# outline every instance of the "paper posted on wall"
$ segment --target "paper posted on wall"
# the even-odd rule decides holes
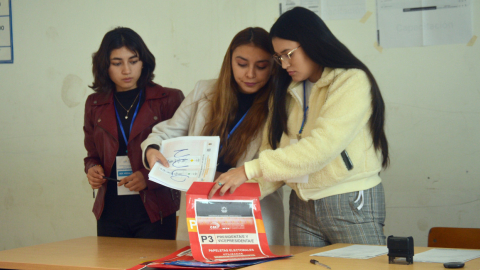
[[[461,43],[466,44],[472,37],[473,33],[472,10],[472,0],[412,0],[408,1],[402,0],[377,0],[377,38],[378,44],[384,48],[424,46]]]
[[[160,151],[168,161],[170,167],[166,168],[158,162],[154,165],[149,174],[149,180],[177,190],[186,191],[189,189],[193,182],[213,182],[215,175],[217,163],[220,140],[218,136],[189,136],[170,139],[162,141]]]

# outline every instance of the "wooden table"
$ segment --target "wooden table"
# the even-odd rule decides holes
[[[73,270],[88,269],[110,269],[114,270],[130,268],[144,261],[159,259],[172,253],[179,249],[189,245],[189,241],[161,240],[122,238],[100,237],[94,237],[92,236],[40,245],[0,251],[0,268],[13,269],[59,270],[69,269]],[[310,247],[271,246],[271,251],[275,254],[281,255],[299,253],[314,249]]]
[[[250,270],[258,269],[293,270],[328,270],[327,268],[320,266],[311,264],[309,260],[314,259],[320,262],[331,267],[332,270],[342,269],[365,270],[384,270],[382,269],[395,270],[434,269],[438,270],[445,269],[441,263],[429,263],[415,262],[415,257],[413,257],[414,263],[410,265],[402,264],[389,264],[387,254],[369,259],[349,259],[325,257],[312,257],[308,255],[320,252],[326,251],[343,247],[350,246],[350,244],[335,244],[330,246],[319,248],[296,254],[292,257],[285,260],[279,260],[244,268]],[[480,258],[466,262],[463,269],[470,270],[468,269],[480,270]],[[415,247],[414,250],[415,254],[432,249],[427,247]]]
[[[189,241],[160,240],[100,237],[86,237],[75,239],[9,250],[0,251],[0,268],[13,269],[34,269],[47,270],[70,269],[74,270],[85,269],[110,269],[114,270],[130,268],[144,261],[159,259],[183,247],[189,245]],[[313,258],[326,265],[330,266],[332,270],[345,269],[363,270],[368,269],[408,270],[421,269],[444,269],[441,263],[425,263],[415,262],[411,265],[388,264],[388,255],[380,256],[365,260],[322,257],[312,257],[308,255],[324,251],[349,246],[349,244],[337,244],[321,248],[304,247],[270,246],[273,253],[278,255],[289,254],[294,254],[293,257],[242,268],[246,270],[262,269],[289,270],[327,270],[324,267],[310,264],[309,260]],[[480,258],[465,263],[465,269],[480,269]],[[426,247],[415,247],[415,254],[431,249]]]

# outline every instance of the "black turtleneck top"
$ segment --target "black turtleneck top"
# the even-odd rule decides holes
[[[231,131],[240,120],[247,112],[251,107],[253,103],[256,96],[256,93],[251,94],[247,94],[239,92],[238,92],[237,96],[238,102],[238,108],[234,121],[228,126],[228,130]],[[231,165],[224,162],[223,158],[224,157],[219,155],[217,163],[218,163],[217,167],[217,171],[222,173],[227,172],[230,168],[235,167],[236,164]],[[235,142],[229,141],[229,144],[235,144]],[[239,132],[239,131],[238,127],[234,132]]]

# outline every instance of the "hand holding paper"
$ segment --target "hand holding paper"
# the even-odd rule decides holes
[[[169,166],[167,159],[157,150],[153,148],[148,148],[146,154],[147,161],[150,168],[153,168],[156,162],[160,162],[164,167],[168,168]]]
[[[194,181],[205,182],[213,182],[215,175],[220,141],[218,136],[190,136],[188,137],[181,137],[162,141],[159,156],[154,150],[150,149],[147,153],[148,162],[165,159],[165,163],[169,164],[169,168],[164,166],[157,161],[149,173],[150,180],[171,188],[183,191],[187,191]]]

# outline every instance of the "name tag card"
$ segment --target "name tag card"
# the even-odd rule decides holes
[[[116,159],[117,173],[116,171],[117,179],[121,180],[126,177],[131,175],[133,173],[131,165],[129,161],[128,156],[117,156]],[[131,191],[127,188],[124,186],[117,186],[117,193],[119,196],[122,195],[132,195],[139,194],[139,192],[137,191]]]

